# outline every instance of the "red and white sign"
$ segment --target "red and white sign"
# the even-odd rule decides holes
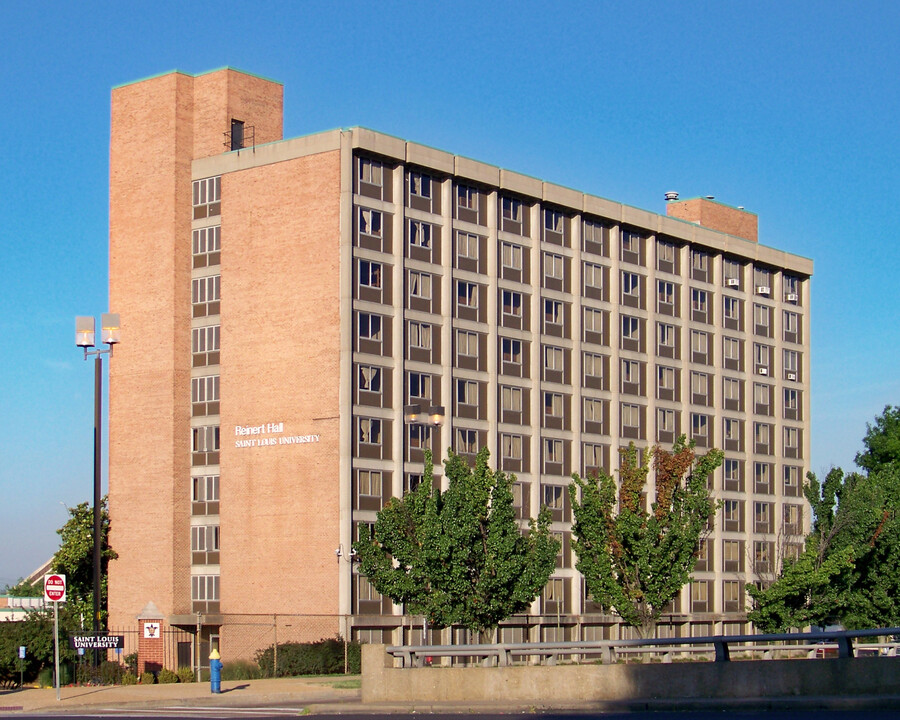
[[[66,582],[65,575],[59,574],[49,574],[44,576],[44,597],[46,601],[53,602],[66,602]]]

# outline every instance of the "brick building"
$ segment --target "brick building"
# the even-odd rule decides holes
[[[666,215],[655,214],[359,127],[282,140],[282,85],[225,68],[197,76],[174,72],[115,88],[112,95],[110,202],[110,307],[122,316],[123,338],[110,369],[110,541],[120,557],[110,565],[110,625],[129,623],[149,602],[159,609],[165,627],[200,628],[205,640],[228,644],[227,618],[237,613],[318,614],[346,619],[354,636],[376,640],[411,622],[356,574],[348,552],[361,523],[370,523],[383,502],[418,483],[425,447],[472,456],[486,444],[496,465],[517,475],[516,500],[523,519],[549,504],[563,547],[555,574],[529,615],[504,630],[506,639],[599,638],[621,631],[586,595],[569,545],[570,510],[565,490],[571,473],[616,468],[618,449],[633,440],[642,448],[687,434],[701,447],[721,447],[727,456],[711,485],[723,504],[690,584],[665,618],[660,632],[677,634],[744,629],[744,582],[765,581],[784,554],[796,552],[810,520],[800,491],[809,456],[809,316],[811,261],[758,244],[756,215],[704,198],[668,202]],[[404,412],[423,418],[432,408],[443,412],[442,426],[406,422]]]

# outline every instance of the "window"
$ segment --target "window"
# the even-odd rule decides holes
[[[457,207],[478,212],[478,191],[474,188],[462,185],[458,185],[456,194],[457,198]]]
[[[602,424],[604,416],[603,409],[603,400],[592,398],[584,398],[584,421],[593,423]]]
[[[785,452],[792,451],[795,456],[799,449],[800,439],[800,432],[798,428],[792,427],[784,427],[784,442]]]
[[[725,418],[723,422],[724,424],[723,431],[725,441],[738,442],[740,438],[740,421],[732,418]]]
[[[770,464],[763,462],[754,462],[754,492],[761,494],[770,494],[774,491],[771,485]]]
[[[741,386],[739,380],[731,378],[724,378],[723,383],[723,395],[725,400],[734,402],[739,406],[741,399]]]
[[[603,267],[592,263],[584,263],[583,276],[585,290],[590,289],[596,291],[595,296],[599,297],[602,293],[603,285]]]
[[[500,444],[501,458],[507,460],[522,461],[522,453],[523,439],[521,435],[504,433],[500,435]]]
[[[802,534],[802,506],[790,504],[783,505],[783,518],[784,534],[789,535],[798,535]]]
[[[376,418],[358,418],[358,439],[360,444],[375,445],[381,445],[382,421]]]
[[[705,276],[708,270],[708,254],[700,250],[692,249],[691,252],[691,259],[692,275],[697,276],[697,272]],[[702,277],[698,279],[706,279]]]
[[[382,213],[375,210],[364,208],[359,208],[359,233],[380,238],[382,235]]]
[[[760,370],[768,371],[770,360],[770,348],[764,344],[754,343],[754,359],[757,370],[760,374],[767,374],[767,372],[760,372]]]
[[[796,413],[799,409],[799,393],[796,389],[788,388],[784,388],[784,409],[786,413],[791,412]]]
[[[704,404],[708,404],[709,380],[709,376],[705,373],[695,372],[691,372],[691,382],[692,394],[694,397],[694,402],[700,401]]]
[[[219,494],[220,476],[214,475],[192,477],[192,502],[215,502],[219,500]]]
[[[704,332],[691,330],[691,340],[692,352],[696,355],[706,355],[708,351],[708,334]]]
[[[382,389],[382,369],[376,366],[360,365],[358,375],[359,389],[362,391],[381,394]]]
[[[545,323],[549,325],[562,325],[563,321],[563,304],[561,301],[545,299],[544,304],[544,315]]]
[[[584,330],[587,335],[589,332],[599,337],[601,343],[604,331],[603,311],[585,306],[584,311]],[[586,341],[588,339],[586,334]]]
[[[367,313],[359,313],[359,335],[360,339],[380,342],[382,337],[382,317],[378,315]]]
[[[548,253],[543,253],[544,275],[545,279],[551,279],[561,281],[564,279],[564,258],[559,255]]]
[[[640,254],[641,239],[640,235],[634,232],[626,230],[623,230],[621,234],[621,247],[623,255],[627,253],[636,254]]]
[[[739,572],[743,571],[743,553],[742,542],[737,540],[725,540],[723,543],[723,548],[724,570],[727,572]]]
[[[659,390],[664,391],[674,392],[676,388],[676,369],[671,367],[661,366],[657,366],[657,386]]]
[[[432,226],[428,223],[411,219],[409,222],[409,242],[411,246],[431,249],[432,233]]]
[[[724,488],[727,491],[734,491],[743,492],[743,487],[741,467],[741,461],[727,458],[723,462]]]
[[[672,282],[659,280],[658,283],[658,301],[660,305],[673,306],[675,301],[675,284]]]
[[[561,372],[565,370],[564,361],[564,352],[563,348],[552,346],[544,346],[544,369],[550,371]]]
[[[740,323],[740,315],[741,301],[736,298],[725,296],[723,299],[723,314],[725,319]]]
[[[479,401],[478,382],[471,380],[457,379],[457,402],[464,405],[479,406]]]
[[[702,314],[705,318],[707,311],[708,293],[704,290],[694,288],[691,290],[692,300],[692,309],[695,314]]]
[[[461,330],[457,330],[457,354],[461,356],[472,357],[477,357],[479,352],[478,333]]]
[[[796,380],[798,377],[800,356],[797,351],[785,349],[783,353],[784,369],[786,379],[791,380]]]
[[[503,290],[502,294],[503,314],[511,317],[522,318],[522,293],[508,290]]]
[[[799,314],[791,311],[784,311],[784,324],[783,329],[786,340],[790,340],[795,342],[799,342]]]
[[[220,337],[220,325],[216,325],[192,329],[192,344],[193,366],[198,367],[209,365],[219,364]]]
[[[416,172],[410,172],[409,178],[410,188],[410,194],[414,196],[429,199],[431,198],[432,190],[432,180],[430,176]]]
[[[800,468],[793,466],[785,466],[783,478],[783,493],[785,496],[800,497]]]
[[[479,237],[473,234],[462,232],[457,232],[457,257],[477,261],[479,258]]]
[[[565,487],[554,485],[542,485],[542,502],[551,510],[561,511],[564,507]],[[549,440],[548,443],[554,443],[560,441],[555,441]],[[556,462],[562,461],[558,459]]]
[[[358,493],[361,496],[376,497],[382,497],[382,475],[381,471],[371,470],[359,470],[357,474],[358,486]]]
[[[219,254],[221,250],[221,226],[210,227],[193,230],[192,234],[194,263],[193,264],[195,268],[219,264]]]
[[[554,463],[559,464],[563,462],[563,444],[562,440],[545,438],[543,442],[544,456],[544,461],[548,463]]]
[[[191,596],[192,602],[217,602],[219,599],[219,575],[193,575],[191,578]]]
[[[704,414],[695,413],[691,413],[692,437],[695,438],[707,438],[708,434],[709,416]]]
[[[799,301],[799,294],[800,282],[797,277],[785,274],[783,277],[784,289],[787,301],[795,303]]]
[[[660,347],[670,348],[674,349],[675,347],[676,329],[674,325],[663,323],[658,323],[658,343]]]
[[[621,362],[621,380],[623,384],[636,384],[640,383],[640,363],[634,360],[622,359]]]
[[[478,286],[474,283],[463,281],[457,281],[457,302],[460,307],[465,307],[477,309],[478,305]]]
[[[768,270],[761,268],[754,268],[754,281],[755,291],[759,294],[769,294],[771,291],[771,275]]]
[[[409,347],[425,350],[431,350],[432,346],[432,327],[430,324],[414,321],[409,321]]]
[[[660,432],[671,433],[675,433],[675,410],[660,408],[657,411],[657,430]]]
[[[640,298],[640,276],[634,273],[622,271],[622,291],[623,297]]]
[[[564,402],[563,395],[559,393],[545,392],[544,395],[544,413],[545,417],[562,418]]]
[[[209,453],[218,451],[220,448],[220,430],[219,426],[203,426],[192,428],[192,451],[199,453]]]
[[[523,250],[521,246],[512,243],[504,242],[501,246],[501,263],[503,267],[521,271],[522,267],[522,256]]]
[[[521,364],[521,353],[522,349],[521,345],[521,341],[508,338],[502,338],[501,344],[503,361],[508,363],[517,364]]]
[[[585,352],[583,356],[583,369],[585,378],[589,377],[594,378],[602,379],[604,374],[604,369],[603,356],[593,353]]]
[[[220,292],[221,284],[220,275],[216,275],[192,279],[192,293],[193,317],[201,317],[219,314],[220,310],[220,302],[221,296]]]
[[[564,217],[562,213],[558,211],[548,209],[543,210],[544,227],[546,231],[557,233],[563,233],[563,225]]]
[[[770,425],[767,423],[754,423],[754,435],[755,443],[759,446],[768,446],[770,441]]]
[[[771,310],[766,306],[758,304],[754,304],[753,306],[755,333],[770,337],[770,318]]]
[[[211,403],[219,401],[220,383],[220,375],[214,375],[212,376],[196,377],[191,379],[192,395],[192,403],[196,404],[201,403]]]
[[[430,400],[432,396],[432,375],[415,372],[410,372],[408,377],[409,387],[409,394],[410,400],[422,399],[426,400]]]
[[[501,386],[501,404],[503,412],[509,412],[520,413],[522,410],[522,389],[518,387],[506,386]]]
[[[723,273],[726,286],[737,287],[740,283],[741,272],[742,268],[740,263],[733,260],[725,259],[723,262]]]
[[[518,223],[522,222],[522,204],[520,200],[508,197],[504,197],[502,200],[502,219]]]
[[[740,582],[733,580],[725,580],[723,583],[723,600],[726,611],[739,611],[741,608],[741,593]]]
[[[771,504],[766,502],[754,502],[754,532],[763,533],[771,532],[772,510]]]
[[[754,385],[754,401],[755,405],[768,407],[770,398],[770,387],[764,384],[756,383]],[[762,412],[767,413],[767,409]]]
[[[692,610],[696,612],[705,612],[709,611],[709,586],[707,581],[691,581],[691,600]]]
[[[622,336],[624,340],[628,340],[636,342],[640,342],[640,323],[638,318],[622,315]]]
[[[380,263],[361,259],[359,262],[359,282],[360,286],[378,289],[382,289],[382,264]]]
[[[726,362],[726,366],[740,369],[741,351],[741,341],[735,338],[723,337],[723,357]]]
[[[661,270],[671,270],[675,263],[676,250],[674,244],[664,241],[657,241],[657,267]]]
[[[373,185],[382,186],[383,182],[383,166],[381,162],[365,158],[360,158],[359,165],[359,181]]]
[[[723,512],[725,531],[732,531],[743,532],[743,501],[726,499],[723,503]]]
[[[772,572],[773,568],[770,547],[770,543],[765,541],[754,541],[754,571],[759,574]]]
[[[219,176],[192,181],[193,219],[200,219],[220,215],[221,209],[221,180]]]
[[[428,273],[409,270],[409,293],[411,297],[426,300],[430,300],[432,295],[432,276]]]
[[[621,404],[622,420],[623,427],[634,428],[640,428],[640,406],[627,403]]]

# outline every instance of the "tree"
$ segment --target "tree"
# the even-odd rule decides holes
[[[23,578],[19,578],[18,582],[13,585],[7,585],[3,591],[3,594],[15,597],[39,597],[43,596],[43,586],[40,581],[33,584]]]
[[[767,588],[747,586],[754,607],[748,617],[763,631],[781,631],[813,625],[841,624],[848,628],[896,626],[900,621],[900,409],[887,406],[874,425],[868,425],[864,443],[866,451],[857,455],[857,462],[866,472],[845,474],[840,468],[832,468],[821,485],[812,472],[803,490],[813,513],[814,521],[801,555],[796,561],[786,560],[777,579]]]
[[[66,574],[67,593],[66,614],[77,621],[77,626],[93,630],[93,510],[86,501],[68,509],[70,519],[57,531],[62,541],[52,561],[53,571]],[[100,609],[102,617],[106,615],[108,562],[118,556],[108,545],[109,521],[106,496],[101,502],[101,588]]]
[[[886,405],[881,416],[876,417],[874,426],[867,423],[867,430],[863,443],[866,449],[856,455],[855,460],[856,464],[867,471],[872,472],[887,465],[900,464],[900,406],[894,407]]]
[[[443,468],[449,485],[444,493],[434,487],[432,458],[428,452],[421,484],[402,499],[392,498],[378,514],[373,531],[354,544],[362,572],[376,591],[407,607],[407,612],[424,615],[431,625],[438,628],[460,625],[479,632],[490,630],[511,615],[526,609],[545,585],[555,565],[559,544],[549,533],[550,513],[543,507],[536,520],[529,520],[529,532],[523,534],[515,518],[512,490],[514,477],[488,467],[489,451],[485,448],[478,453],[473,470],[462,457],[450,452]]]
[[[643,506],[643,494],[649,471],[650,453],[640,465],[634,443],[622,452],[618,498],[614,479],[605,473],[585,479],[575,475],[569,489],[574,514],[573,545],[578,558],[576,567],[585,578],[588,592],[600,603],[614,608],[626,623],[635,627],[641,637],[653,637],[660,614],[689,580],[702,540],[710,529],[715,509],[707,488],[707,477],[722,463],[723,453],[714,449],[698,459],[682,435],[676,442],[671,453],[657,446],[652,452],[655,475],[655,501],[648,512]]]

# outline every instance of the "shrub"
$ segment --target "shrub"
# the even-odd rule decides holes
[[[122,686],[135,685],[137,682],[137,676],[130,671],[126,671],[122,676],[121,681]]]
[[[157,680],[159,684],[170,684],[179,682],[179,677],[177,673],[167,668],[160,669]]]
[[[344,641],[338,637],[310,643],[287,643],[278,645],[278,658],[277,677],[313,674],[344,674]],[[270,647],[257,652],[256,659],[263,677],[275,677],[274,658],[274,648]],[[358,642],[350,642],[347,647],[349,673],[356,674],[360,673],[360,647]]]
[[[242,680],[257,679],[262,677],[259,667],[249,660],[235,660],[223,664],[221,675],[221,680]]]
[[[53,668],[47,667],[40,669],[37,676],[37,682],[38,686],[44,688],[49,687],[53,687]]]
[[[138,661],[138,652],[134,652],[129,654],[125,655],[124,660],[124,664],[127,670],[136,676],[137,675]]]
[[[153,672],[148,671],[144,671],[140,677],[140,684],[146,685],[150,685],[156,683],[156,678]]]
[[[117,662],[109,661],[104,661],[99,665],[100,683],[104,685],[114,685],[120,683],[125,670],[124,667]]]
[[[177,673],[180,683],[191,683],[195,682],[195,676],[193,670],[189,667],[184,666],[177,669]]]

